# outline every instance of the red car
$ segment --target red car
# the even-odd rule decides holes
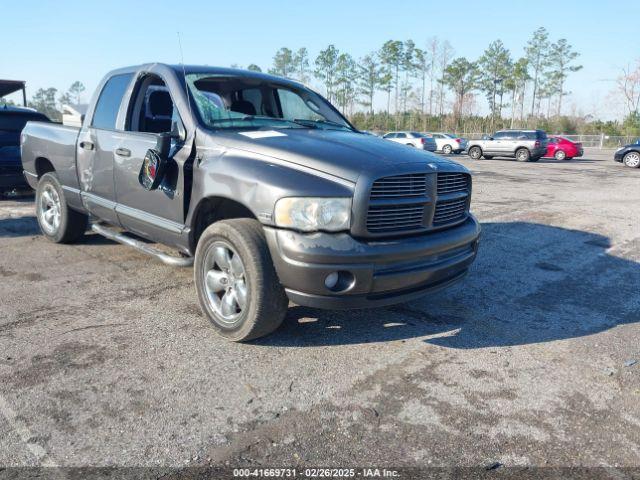
[[[583,155],[583,148],[581,143],[575,143],[563,137],[557,136],[549,136],[549,140],[545,157],[552,157],[558,160],[569,160],[575,157],[579,157]]]

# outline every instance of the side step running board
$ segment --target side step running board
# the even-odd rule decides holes
[[[90,228],[95,232],[107,238],[128,246],[132,247],[142,252],[155,257],[165,264],[180,267],[187,267],[193,265],[194,260],[193,257],[179,257],[170,255],[139,240],[137,240],[122,233],[117,232],[108,227],[99,224],[93,223]]]

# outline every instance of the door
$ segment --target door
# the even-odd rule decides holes
[[[191,148],[184,144],[185,130],[179,114],[163,81],[155,75],[150,75],[139,80],[131,100],[130,116],[127,120],[125,130],[116,137],[114,153],[114,176],[117,204],[116,209],[119,221],[124,228],[145,237],[166,243],[173,243],[172,239],[184,229],[185,182],[184,173],[184,165],[191,155]],[[156,148],[159,133],[171,132],[177,137],[172,140],[167,167],[160,186],[155,190],[147,190],[139,183],[139,175],[144,158],[148,150]]]
[[[129,73],[111,76],[104,85],[97,102],[89,126],[83,126],[80,131],[77,143],[77,171],[81,190],[80,194],[85,208],[95,216],[110,223],[117,223],[117,216],[115,210],[116,200],[113,180],[114,176],[114,159],[113,155],[117,121],[124,95],[134,75]]]
[[[434,132],[433,137],[436,143],[436,146],[437,150],[442,151],[443,148],[446,143],[447,145],[446,138],[443,134],[435,133]]]

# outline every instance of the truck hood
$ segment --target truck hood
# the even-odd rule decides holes
[[[320,171],[355,183],[361,173],[388,168],[392,173],[394,165],[414,163],[424,172],[425,164],[454,165],[463,171],[464,168],[437,155],[376,137],[371,135],[345,131],[313,129],[281,129],[279,130],[266,130],[219,132],[209,135],[212,141],[223,146],[267,156]]]

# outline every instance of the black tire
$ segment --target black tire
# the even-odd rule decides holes
[[[35,202],[36,204],[36,216],[41,230],[44,236],[51,241],[57,243],[73,243],[83,236],[87,228],[88,220],[88,216],[69,208],[65,199],[62,187],[55,173],[50,172],[45,174],[41,177],[37,186]],[[49,218],[56,217],[57,212],[57,222],[48,220]]]
[[[220,335],[229,340],[239,342],[252,340],[269,334],[276,330],[284,320],[288,305],[288,299],[280,283],[271,258],[262,227],[257,220],[242,218],[216,222],[204,230],[198,242],[196,250],[194,272],[197,293],[202,310]],[[211,292],[211,286],[205,280],[208,272],[217,271],[215,262],[209,270],[210,261],[214,260],[215,249],[221,246],[229,246],[233,256],[238,255],[242,266],[242,280],[245,290],[245,307],[240,307],[240,302],[236,301],[235,318],[224,318],[224,309],[217,311],[212,295],[218,295]],[[227,271],[228,276],[223,285],[233,282],[230,271]],[[227,293],[235,287],[225,287]]]
[[[517,161],[523,162],[527,162],[531,160],[531,156],[530,151],[526,148],[519,148],[515,153],[515,157]]]
[[[476,146],[474,146],[468,149],[468,156],[473,159],[477,160],[481,159],[482,155],[482,151],[480,147]]]
[[[570,158],[567,158],[566,152],[563,152],[565,151],[558,149],[554,154],[554,158],[558,161],[570,160]]]
[[[450,154],[452,153],[452,149],[451,145],[447,145],[449,144],[445,145],[444,144],[442,151],[445,154]]]
[[[623,158],[624,165],[631,168],[640,168],[640,152],[633,151],[629,151]]]
[[[490,155],[486,155],[486,154],[483,156],[484,158],[489,160],[494,158],[494,157]]]

